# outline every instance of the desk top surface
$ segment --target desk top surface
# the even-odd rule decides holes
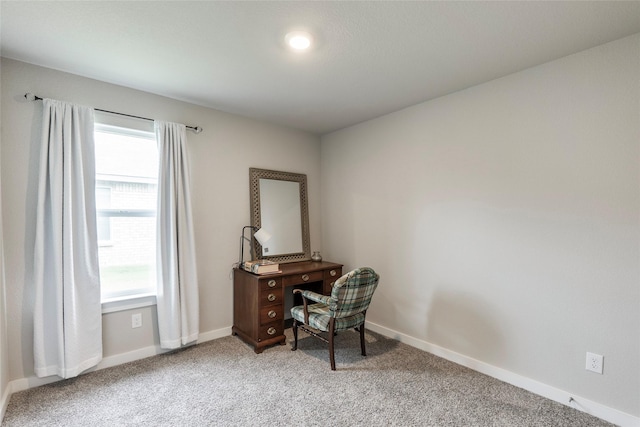
[[[255,276],[267,278],[268,277],[280,277],[295,274],[308,273],[310,272],[328,270],[334,268],[339,268],[343,266],[342,264],[324,261],[319,262],[309,261],[300,261],[302,262],[284,263],[279,265],[281,273],[257,275],[238,268],[235,270]]]

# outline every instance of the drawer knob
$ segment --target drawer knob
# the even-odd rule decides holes
[[[309,276],[307,274],[303,274],[305,275],[302,275],[302,280],[306,282],[307,281],[309,280]]]
[[[276,281],[272,279],[268,281],[268,285],[270,288],[274,288],[276,285]]]
[[[277,332],[275,328],[274,327],[270,327],[267,331],[268,336],[269,335],[273,335]]]
[[[273,294],[269,294],[267,298],[268,300],[268,301],[272,302],[276,300],[277,297]]]
[[[336,270],[330,270],[330,276],[332,276],[332,277],[336,276],[337,273]]]
[[[274,318],[278,315],[277,314],[274,310],[272,310],[268,312],[268,317],[273,319]]]

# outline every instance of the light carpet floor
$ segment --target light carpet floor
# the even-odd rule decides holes
[[[606,422],[401,343],[367,331],[367,357],[360,356],[358,333],[350,331],[341,333],[336,339],[337,372],[330,371],[326,344],[301,332],[298,352],[290,351],[291,333],[287,332],[287,345],[270,347],[259,355],[236,337],[225,337],[180,351],[157,356],[12,394],[2,426],[208,426],[550,426],[610,426]]]

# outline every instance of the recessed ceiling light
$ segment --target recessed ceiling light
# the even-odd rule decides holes
[[[293,31],[286,34],[285,39],[288,46],[292,49],[296,51],[304,51],[308,49],[311,45],[312,41],[312,37],[309,33],[302,31]]]

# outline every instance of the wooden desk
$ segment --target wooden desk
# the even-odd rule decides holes
[[[342,276],[342,269],[343,265],[329,262],[319,262],[305,261],[293,263],[281,264],[282,273],[267,275],[256,275],[240,269],[234,269],[234,317],[232,333],[254,347],[255,353],[261,353],[265,347],[276,343],[285,344],[284,325],[284,304],[285,292],[291,292],[294,287],[310,287],[326,295],[330,294],[334,282]]]

